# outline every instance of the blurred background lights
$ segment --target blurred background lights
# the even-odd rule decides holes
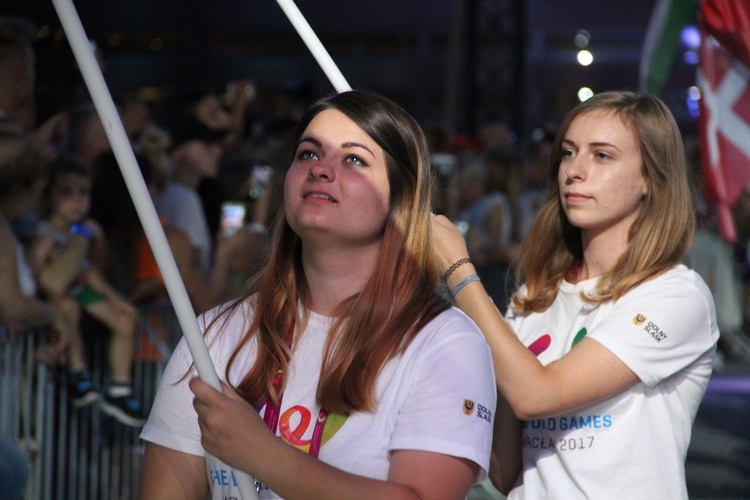
[[[693,117],[698,117],[700,113],[700,107],[701,91],[698,86],[690,86],[687,90],[686,106],[689,114]]]
[[[689,64],[694,65],[698,64],[699,60],[699,54],[695,51],[687,51],[683,53],[683,59],[685,63]]]
[[[531,137],[532,141],[536,143],[541,142],[544,138],[546,133],[544,129],[541,127],[535,127],[531,132]]]
[[[111,33],[107,39],[107,42],[109,46],[110,47],[114,48],[119,47],[122,41],[122,37],[120,34],[116,33]]]
[[[580,65],[585,66],[589,66],[593,61],[593,55],[590,51],[586,50],[580,50],[577,55],[577,59]]]
[[[682,30],[680,41],[684,50],[683,55],[683,61],[688,64],[695,65],[699,63],[699,54],[698,52],[700,47],[701,37],[700,33],[695,26],[688,26]]]
[[[156,37],[158,38],[155,38],[150,42],[149,47],[152,52],[160,52],[164,47],[164,41],[160,38]]]
[[[578,94],[578,99],[582,102],[587,100],[592,97],[594,93],[591,88],[587,87],[583,87],[579,89]]]
[[[681,42],[685,48],[693,50],[697,50],[700,46],[701,38],[700,34],[698,30],[695,26],[687,26],[682,30],[681,37]]]
[[[574,43],[579,49],[583,49],[587,47],[589,43],[590,39],[590,35],[588,31],[584,30],[579,30],[574,38]]]

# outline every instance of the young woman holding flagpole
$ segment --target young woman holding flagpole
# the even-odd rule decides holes
[[[270,261],[243,298],[213,310],[199,318],[211,355],[224,379],[225,395],[192,375],[192,361],[184,342],[178,346],[168,365],[142,437],[148,441],[142,472],[140,498],[205,498],[209,492],[214,499],[234,497],[233,470],[245,471],[261,482],[260,498],[465,498],[470,486],[484,476],[488,467],[496,393],[489,349],[476,326],[438,294],[430,231],[431,176],[428,145],[417,123],[397,105],[376,94],[353,90],[317,102],[297,125],[295,157],[285,175],[283,209],[278,215]],[[205,451],[219,460],[204,458]]]

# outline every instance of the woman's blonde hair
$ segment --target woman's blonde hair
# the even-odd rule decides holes
[[[429,149],[422,131],[414,119],[390,100],[371,92],[349,91],[316,102],[298,123],[295,139],[296,145],[310,121],[323,110],[334,109],[342,112],[382,147],[385,154],[390,190],[390,205],[381,248],[374,270],[362,291],[348,298],[339,305],[326,345],[317,392],[318,403],[329,411],[348,413],[358,410],[372,410],[375,406],[375,382],[384,364],[406,347],[424,325],[450,305],[435,292],[438,282],[431,248],[430,215],[431,174]],[[260,403],[265,397],[278,398],[273,382],[278,370],[287,370],[292,331],[302,332],[307,321],[306,313],[299,314],[299,304],[305,312],[310,309],[310,294],[301,260],[302,242],[285,220],[283,210],[279,210],[275,226],[274,243],[267,267],[252,281],[245,299],[252,300],[255,312],[251,325],[231,358],[229,366],[234,362],[241,346],[256,337],[259,346],[257,360],[236,389],[252,404]]]
[[[567,220],[559,198],[558,170],[563,154],[561,144],[573,119],[587,113],[597,111],[608,112],[619,119],[633,134],[642,157],[642,174],[647,187],[647,193],[642,203],[639,215],[629,229],[627,247],[613,269],[602,276],[593,295],[583,298],[593,304],[618,299],[633,287],[664,272],[682,260],[692,239],[695,218],[688,178],[687,162],[680,131],[670,111],[660,99],[655,96],[615,91],[598,94],[580,104],[567,114],[559,128],[550,159],[550,185],[547,197],[522,245],[516,270],[516,280],[519,285],[525,277],[527,292],[524,297],[516,296],[513,301],[514,310],[525,312],[542,312],[553,303],[561,281],[568,272],[581,262],[583,255],[580,229],[573,226]]]

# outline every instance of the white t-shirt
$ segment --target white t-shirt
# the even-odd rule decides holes
[[[180,184],[170,182],[155,201],[155,207],[159,215],[167,219],[172,226],[186,233],[192,246],[200,250],[201,264],[204,269],[208,270],[210,266],[212,239],[201,200],[196,191]]]
[[[524,316],[509,311],[508,319],[520,338],[544,365],[561,358],[584,336],[594,339],[610,350],[640,378],[640,382],[623,392],[600,402],[568,413],[524,422],[523,439],[523,473],[509,498],[515,500],[549,498],[569,499],[584,498],[671,499],[687,498],[684,466],[694,418],[709,381],[718,334],[713,300],[709,290],[698,274],[681,265],[632,289],[617,301],[594,305],[581,301],[580,291],[594,291],[597,278],[573,285],[564,281],[555,300],[547,311]]]
[[[13,242],[16,252],[16,258],[17,274],[20,290],[25,297],[30,298],[36,296],[37,290],[36,282],[31,268],[26,260],[24,246],[13,236]]]
[[[342,470],[367,477],[386,480],[391,450],[424,450],[469,459],[481,466],[483,479],[488,471],[496,393],[491,355],[485,340],[472,321],[457,309],[451,308],[434,319],[416,336],[405,352],[389,361],[383,368],[376,383],[377,407],[374,412],[356,412],[348,416],[329,416],[318,459]],[[278,435],[307,452],[319,407],[315,399],[324,345],[332,319],[312,313],[305,331],[294,349],[280,414]],[[193,396],[187,385],[189,377],[180,380],[189,369],[192,359],[183,338],[168,363],[148,421],[140,437],[144,439],[185,453],[204,456],[197,419],[192,404]],[[223,378],[229,357],[250,322],[249,315],[237,309],[224,324],[222,319],[208,334],[209,349],[219,374]],[[208,478],[214,500],[238,496],[230,467],[213,460],[207,460]],[[229,374],[230,383],[236,385],[253,364],[256,350],[255,342],[249,342],[238,357]],[[216,308],[200,320],[204,326],[216,312]],[[261,491],[261,498],[277,498],[270,490]]]

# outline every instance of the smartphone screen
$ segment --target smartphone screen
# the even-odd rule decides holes
[[[273,174],[273,167],[269,166],[256,165],[253,168],[251,175],[248,196],[253,199],[259,198],[263,193],[270,181]]]
[[[242,202],[223,202],[221,209],[220,232],[223,237],[228,237],[233,235],[245,224],[246,210],[246,205]]]

